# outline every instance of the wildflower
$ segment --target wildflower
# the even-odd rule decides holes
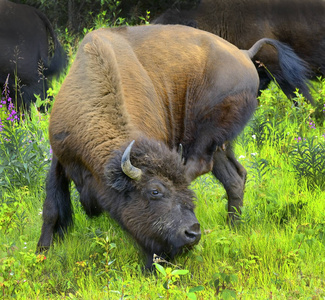
[[[256,153],[251,153],[251,155],[256,156],[258,154]]]
[[[77,265],[81,267],[85,267],[86,266],[86,262],[84,261],[79,261],[81,262],[76,262],[76,266]]]
[[[256,139],[256,135],[252,135],[252,138],[255,139]]]
[[[18,113],[15,109],[12,99],[9,95],[9,90],[6,85],[8,84],[6,82],[4,89],[2,93],[2,98],[0,102],[0,108],[4,108],[7,107],[7,113],[6,111],[7,117],[6,121],[7,120],[13,123],[14,122],[19,120]],[[1,132],[1,130],[3,126],[1,126],[0,130]]]
[[[42,254],[38,254],[36,257],[36,261],[37,263],[40,262],[44,262],[45,259],[46,261],[46,256]]]
[[[310,125],[308,126],[312,129],[316,129],[316,127],[315,123],[311,120],[308,125]]]
[[[239,158],[240,159],[245,158],[245,156],[244,155],[240,155]]]

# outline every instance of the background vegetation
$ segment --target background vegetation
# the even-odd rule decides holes
[[[297,92],[295,107],[274,84],[259,97],[260,105],[251,121],[236,141],[236,151],[238,159],[247,169],[248,173],[243,212],[239,226],[231,229],[226,224],[226,207],[227,201],[223,187],[209,175],[198,178],[191,187],[197,194],[196,214],[201,224],[203,234],[200,243],[191,251],[168,263],[158,261],[156,273],[143,273],[144,262],[141,252],[135,243],[107,214],[94,219],[87,218],[79,203],[77,192],[73,189],[75,224],[63,242],[57,242],[46,255],[36,255],[35,251],[42,224],[42,204],[45,197],[44,188],[46,175],[51,159],[51,152],[47,132],[49,113],[40,114],[35,105],[32,109],[31,116],[17,122],[18,117],[14,107],[7,110],[5,106],[13,101],[5,89],[1,96],[0,114],[0,298],[35,299],[228,299],[325,299],[325,133],[323,121],[314,118],[313,109]],[[112,11],[104,14],[102,9],[92,20],[90,26],[78,33],[82,35],[94,28],[117,23],[112,21]],[[314,96],[318,103],[319,110],[325,110],[325,80],[314,82]],[[68,31],[62,30],[60,37],[72,60],[75,49],[75,36]],[[53,82],[50,94],[55,97],[64,78]],[[56,1],[37,1],[44,5],[54,5]],[[100,1],[83,1],[84,5],[92,5]],[[70,1],[81,6],[82,1]]]
[[[56,28],[64,31],[66,27],[73,35],[82,32],[83,28],[89,28],[93,26],[93,21],[96,16],[100,15],[104,12],[112,16],[111,20],[113,24],[117,16],[127,20],[129,24],[138,24],[139,18],[145,16],[147,11],[150,11],[151,17],[153,17],[169,8],[188,9],[196,6],[201,0],[117,0],[59,0],[12,0],[14,2],[31,5],[38,8],[45,13]]]

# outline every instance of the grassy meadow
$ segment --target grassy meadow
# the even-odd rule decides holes
[[[273,83],[259,98],[260,104],[253,118],[235,142],[235,150],[238,160],[244,165],[248,172],[242,217],[237,227],[229,228],[226,221],[227,200],[223,186],[210,175],[200,177],[190,186],[197,194],[196,215],[201,224],[202,239],[194,249],[177,257],[171,262],[159,262],[154,273],[143,272],[144,262],[141,251],[130,236],[126,233],[107,214],[90,220],[79,205],[77,193],[72,186],[75,225],[63,241],[56,241],[50,251],[44,255],[35,253],[42,225],[42,204],[45,198],[45,178],[51,159],[51,151],[47,133],[49,113],[41,114],[33,107],[31,117],[19,122],[15,121],[15,114],[6,110],[7,95],[2,93],[0,111],[0,299],[211,299],[325,299],[325,131],[324,122],[313,114],[313,109],[298,93],[295,107]],[[325,80],[314,83],[313,94],[318,103],[317,111],[321,114],[325,107]],[[51,91],[55,98],[62,80],[55,83]]]

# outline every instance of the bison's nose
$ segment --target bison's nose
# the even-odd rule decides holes
[[[185,237],[189,245],[190,244],[195,244],[200,241],[201,235],[200,224],[198,223],[196,223],[192,225],[192,226],[185,230]]]

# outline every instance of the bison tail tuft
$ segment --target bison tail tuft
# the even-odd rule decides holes
[[[53,41],[54,45],[54,53],[50,60],[50,63],[48,67],[44,70],[45,76],[49,76],[58,75],[66,68],[68,63],[68,59],[65,51],[62,46],[58,40],[53,28],[50,22],[46,16],[41,12],[39,10],[35,10],[35,11],[46,27]]]
[[[57,41],[55,44],[55,51],[53,56],[51,59],[50,65],[48,69],[47,71],[46,69],[45,75],[48,76],[58,75],[62,73],[67,66],[67,62],[68,62],[66,53],[65,52],[65,51],[61,45],[58,40]]]
[[[310,94],[309,90],[308,81],[312,73],[307,63],[297,55],[291,47],[279,41],[273,39],[267,38],[263,38],[258,41],[247,51],[248,55],[251,59],[256,55],[264,44],[268,44],[272,46],[277,50],[278,54],[279,63],[282,73],[283,80],[289,83],[290,86],[298,88],[301,93],[311,102],[311,104],[315,105],[314,101]]]

